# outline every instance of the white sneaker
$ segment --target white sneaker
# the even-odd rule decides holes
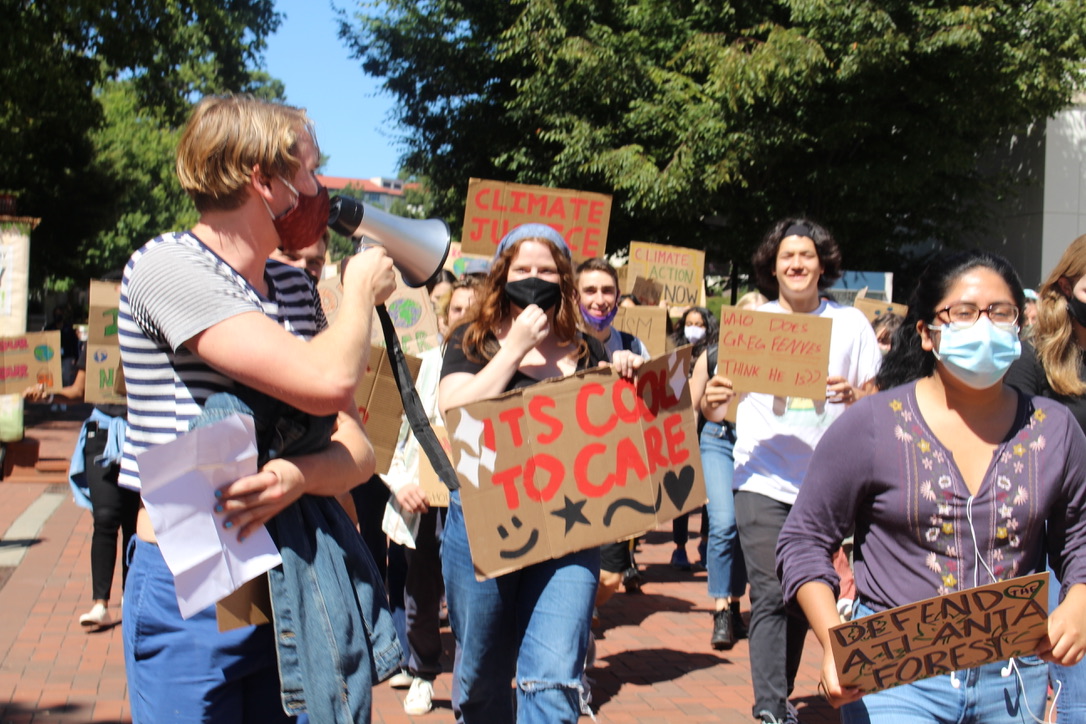
[[[400,671],[389,678],[388,683],[391,688],[398,689],[408,689],[413,683],[415,679],[408,671],[401,669]]]
[[[89,631],[96,631],[108,627],[112,624],[112,619],[107,607],[100,603],[96,603],[89,612],[82,614],[79,618],[80,625]]]
[[[422,715],[431,711],[433,707],[433,685],[430,681],[420,678],[415,678],[412,683],[404,701],[404,710],[407,715]]]

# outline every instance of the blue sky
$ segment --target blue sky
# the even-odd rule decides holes
[[[380,92],[377,81],[364,74],[359,61],[350,58],[349,51],[337,36],[337,23],[327,0],[276,0],[275,9],[284,15],[279,31],[269,38],[265,56],[266,68],[270,75],[283,81],[288,103],[306,108],[315,123],[322,153],[329,158],[323,170],[326,175],[359,178],[379,176],[395,177],[398,168],[397,159],[402,150],[397,146],[388,115],[394,103],[392,97]],[[340,1],[349,11],[354,4]]]

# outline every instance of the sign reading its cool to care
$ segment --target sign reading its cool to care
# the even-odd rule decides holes
[[[702,505],[706,501],[697,433],[687,380],[691,349],[687,346],[645,363],[634,380],[625,380],[608,367],[590,370],[449,410],[446,416],[453,462],[461,483],[461,497],[474,566],[479,579],[493,577],[544,560],[636,535]]]

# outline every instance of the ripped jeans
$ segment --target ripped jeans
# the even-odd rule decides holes
[[[453,708],[458,722],[473,724],[574,724],[580,716],[578,695],[589,636],[591,616],[599,576],[599,547],[542,562],[486,581],[476,581],[458,491],[451,494],[441,553],[450,622],[461,653],[454,674]],[[516,674],[516,714],[509,685]]]

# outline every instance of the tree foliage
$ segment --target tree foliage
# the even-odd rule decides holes
[[[379,77],[400,102],[399,122],[408,130],[405,167],[434,183],[440,212],[451,220],[461,218],[469,175],[611,193],[616,199],[609,242],[615,249],[634,239],[711,248],[712,256],[745,260],[765,229],[777,218],[802,212],[828,224],[842,242],[848,268],[887,268],[899,248],[913,241],[952,242],[988,223],[986,201],[1001,188],[1002,178],[979,171],[980,161],[1015,131],[1064,107],[1081,79],[1086,47],[1086,4],[1080,0],[946,2],[940,0],[462,0],[391,0],[363,6],[342,28],[368,73]],[[698,220],[709,214],[727,220],[727,229],[711,229]]]
[[[266,37],[279,23],[271,0],[77,0],[66,2],[33,0],[0,0],[4,44],[0,44],[0,75],[3,79],[0,111],[0,188],[18,194],[19,214],[43,219],[31,238],[31,269],[33,277],[66,276],[81,279],[106,271],[146,238],[149,227],[156,233],[173,225],[153,226],[168,219],[178,198],[163,168],[172,166],[171,136],[184,119],[193,99],[209,92],[244,91],[268,85],[266,77],[254,75]],[[177,220],[190,211],[188,205],[176,206]],[[130,232],[141,236],[124,238]]]

